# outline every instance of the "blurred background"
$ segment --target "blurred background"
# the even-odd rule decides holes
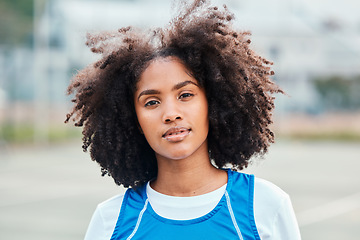
[[[0,0],[0,239],[82,239],[97,203],[123,191],[109,177],[101,178],[99,168],[81,148],[81,129],[63,123],[66,114],[71,108],[70,97],[66,95],[66,89],[73,74],[98,58],[85,47],[85,33],[103,30],[111,30],[130,25],[147,28],[165,26],[174,12],[171,0]],[[357,239],[360,234],[360,178],[358,173],[360,156],[360,13],[360,2],[353,0],[336,1],[332,0],[251,0],[215,0],[216,5],[226,3],[235,16],[235,26],[241,30],[250,30],[252,34],[252,47],[261,55],[274,62],[275,80],[288,94],[277,97],[273,128],[278,139],[263,160],[257,161],[246,171],[273,182],[290,194],[299,223],[303,239]]]

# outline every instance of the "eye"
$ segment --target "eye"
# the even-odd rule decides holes
[[[145,103],[145,107],[148,107],[158,105],[160,102],[156,100],[151,100]]]
[[[193,96],[195,95],[191,93],[184,93],[180,95],[179,98],[180,99],[187,99],[192,97]]]

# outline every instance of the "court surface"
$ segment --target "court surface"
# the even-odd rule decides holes
[[[83,153],[79,142],[73,142],[68,144],[20,147],[0,145],[0,239],[9,240],[18,240],[22,239],[33,240],[83,239],[86,229],[96,205],[114,195],[123,193],[124,189],[115,185],[110,177],[101,177],[100,169],[95,162],[91,161],[88,154]],[[280,141],[271,147],[269,153],[261,160],[255,163],[246,171],[273,182],[287,192],[291,197],[298,220],[303,240],[335,239],[358,240],[360,235],[360,143],[352,143]]]

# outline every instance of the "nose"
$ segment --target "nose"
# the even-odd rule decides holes
[[[170,123],[176,120],[180,120],[182,118],[179,116],[172,115],[174,116],[168,116],[165,120],[164,122],[166,123]]]
[[[165,104],[163,103],[164,110],[163,115],[163,123],[171,123],[175,121],[180,120],[183,118],[181,112],[179,108],[176,104],[177,103],[169,103]]]

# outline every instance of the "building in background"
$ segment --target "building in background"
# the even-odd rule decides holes
[[[275,62],[274,69],[276,73],[275,79],[290,96],[279,96],[277,110],[283,113],[298,112],[318,114],[326,110],[313,83],[313,79],[318,76],[342,75],[353,76],[360,75],[360,18],[356,10],[360,5],[356,0],[348,0],[344,3],[303,0],[280,0],[274,1],[260,0],[248,1],[244,0],[230,1],[218,1],[213,2],[225,2],[236,16],[235,25],[242,30],[250,30],[252,34],[252,46],[261,55]],[[95,60],[98,56],[94,56],[84,44],[86,32],[111,30],[130,25],[141,27],[162,27],[170,20],[173,9],[172,1],[166,0],[149,1],[145,0],[48,0],[44,12],[36,12],[34,39],[34,49],[24,48],[10,49],[0,46],[0,108],[5,109],[0,117],[0,121],[8,116],[25,114],[10,110],[10,103],[21,102],[28,106],[35,102],[35,107],[26,108],[31,112],[43,118],[39,125],[43,125],[48,118],[48,112],[58,109],[67,109],[69,102],[65,93],[71,77],[77,71]]]

